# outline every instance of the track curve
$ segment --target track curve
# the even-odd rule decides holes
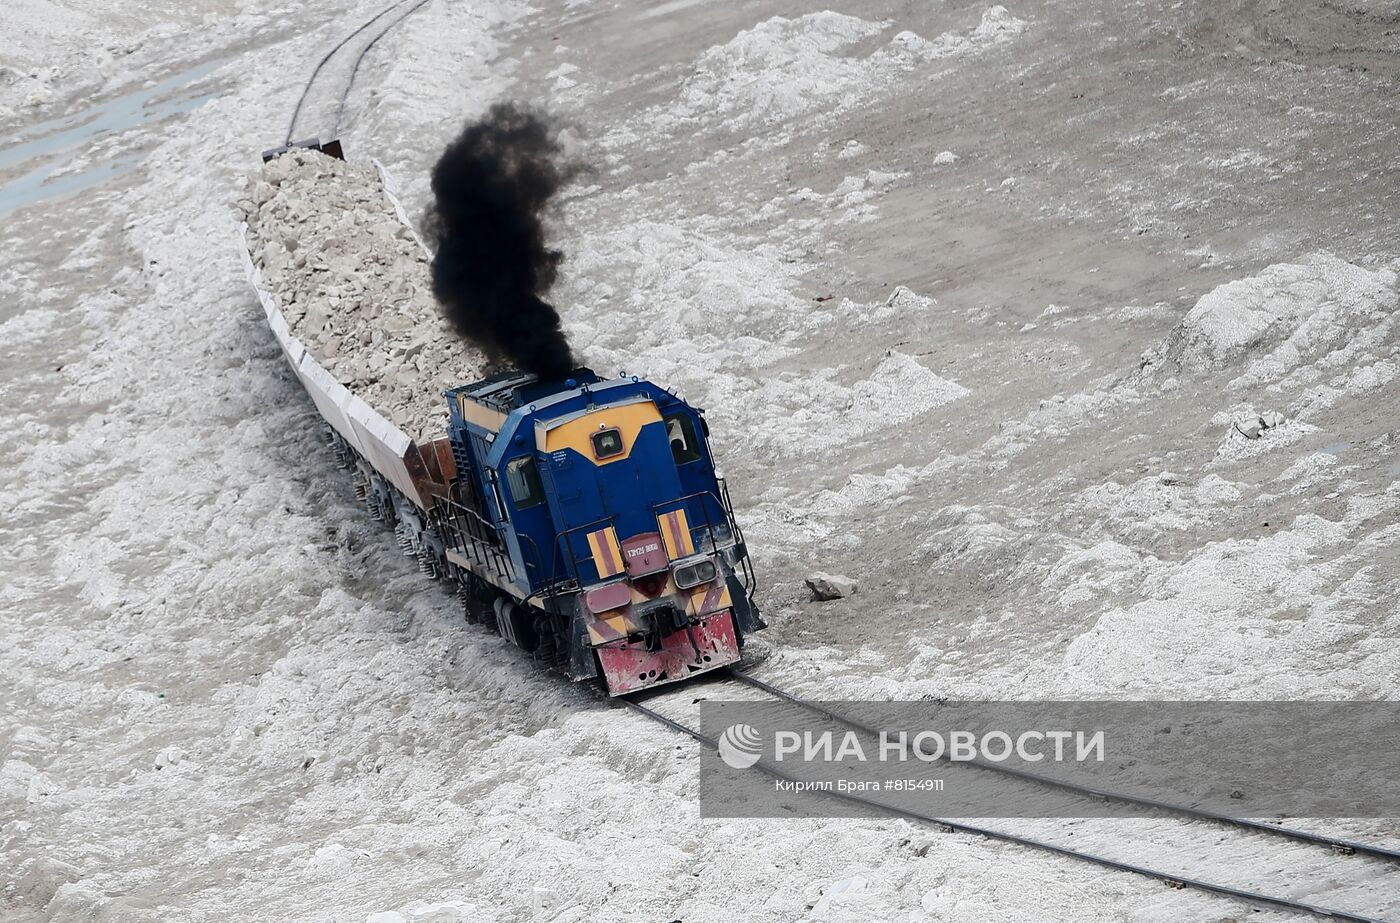
[[[368,52],[386,35],[429,1],[427,0],[397,0],[366,21],[339,41],[318,61],[302,90],[290,118],[284,143],[290,146],[297,134],[297,127],[308,101],[319,87],[327,68],[348,45],[395,11],[412,4],[402,15],[383,24],[379,30],[369,35],[349,65],[349,76],[340,78],[343,88],[335,98],[335,112],[331,127],[332,137],[338,132],[348,98],[361,65]],[[333,90],[335,85],[334,78],[327,76]]]
[[[1400,850],[1329,836],[1154,799],[1079,784],[1003,765],[973,760],[965,762],[968,766],[1092,797],[1229,825],[1297,841],[1326,847],[1338,852],[1359,854],[1392,861],[1400,862]],[[796,705],[818,713],[850,728],[874,735],[882,730],[866,725],[787,692],[739,670],[731,670],[729,674],[741,682]]]
[[[858,804],[895,817],[949,831],[973,834],[1154,879],[1175,888],[1188,889],[1290,912],[1355,923],[1387,923],[1381,917],[1167,871],[1139,863],[1066,846],[1014,832],[981,826],[891,805],[853,792],[823,791],[821,796]],[[1052,786],[1085,796],[1117,801],[1151,812],[1176,815],[1190,819],[1232,826],[1251,832],[1328,848],[1341,855],[1357,855],[1392,863],[1400,862],[1400,851],[1225,815],[1161,801],[1104,790],[988,763],[974,763],[975,768],[996,771],[1023,781]],[[726,673],[737,682],[862,733],[879,734],[879,729],[849,718],[734,668]],[[621,697],[611,700],[694,740],[709,749],[718,750],[718,741],[685,722],[652,707],[648,703],[669,697],[667,692],[644,698]],[[798,782],[803,780],[763,759],[752,768],[776,779]]]

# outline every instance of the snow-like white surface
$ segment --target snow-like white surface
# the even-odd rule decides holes
[[[1344,351],[1365,327],[1384,322],[1371,336],[1383,336],[1397,305],[1396,274],[1389,270],[1369,271],[1322,252],[1299,263],[1277,264],[1254,276],[1221,286],[1203,296],[1186,316],[1179,330],[1182,360],[1190,364],[1220,363],[1249,353],[1249,363],[1240,383],[1274,381],[1306,362],[1316,362],[1333,349],[1342,351],[1323,365],[1338,365],[1352,357]]]
[[[679,103],[662,112],[661,125],[668,126],[719,118],[727,129],[740,130],[760,124],[788,120],[820,109],[847,109],[914,68],[946,56],[974,51],[1014,36],[1026,28],[1026,23],[1011,15],[1003,6],[987,8],[977,26],[966,34],[948,33],[929,40],[909,31],[899,31],[872,52],[860,53],[856,48],[883,34],[894,24],[888,21],[874,21],[826,10],[793,18],[775,16],[702,53],[682,88]]]
[[[870,544],[844,538],[843,522],[882,509],[891,521],[922,536],[909,565],[995,574],[1000,587],[1036,586],[1076,621],[1092,615],[1090,629],[1064,637],[1061,650],[967,664],[946,646],[911,638],[911,648],[928,647],[901,671],[875,670],[870,693],[906,698],[913,691],[970,696],[1201,696],[1267,699],[1346,695],[1387,697],[1400,670],[1400,655],[1383,639],[1400,624],[1397,484],[1348,500],[1359,471],[1328,452],[1295,454],[1303,440],[1318,438],[1336,408],[1350,402],[1371,407],[1400,351],[1394,326],[1397,280],[1391,270],[1369,270],[1316,253],[1219,287],[1205,296],[1149,356],[1145,372],[1092,382],[1084,392],[1045,398],[1021,420],[1007,420],[973,457],[943,456],[920,468],[900,464],[881,473],[853,475],[842,489],[806,500],[798,490],[773,500],[774,523],[759,532],[798,553],[813,542],[854,554]],[[1032,487],[1021,497],[927,510],[919,500],[934,484],[980,468],[1013,470],[1035,447],[1093,431],[1120,417],[1135,429],[1155,426],[1183,385],[1162,357],[1173,358],[1244,400],[1197,419],[1206,443],[1185,471],[1159,457],[1140,464],[1138,478],[1087,484],[1061,509],[1042,508]],[[825,695],[841,695],[836,666],[811,674],[826,658],[818,652],[778,651],[774,657],[806,671]],[[981,615],[969,630],[973,637],[1015,636],[1016,605],[1000,617]],[[1285,421],[1249,440],[1232,423],[1251,412],[1284,410]],[[1252,468],[1268,457],[1280,472],[1271,484],[1258,485]],[[1265,334],[1234,336],[1241,316]]]
[[[260,38],[280,24],[284,11],[278,4],[251,0],[202,0],[192,3],[124,4],[118,8],[102,0],[13,0],[4,6],[4,53],[0,60],[0,119],[18,121],[33,114],[65,109],[69,97],[107,96],[164,75],[173,60],[188,66],[199,58],[216,56],[232,44]],[[313,14],[332,15],[333,3],[312,1],[306,9]]]
[[[300,67],[377,8],[323,5],[261,13],[249,6],[201,31],[190,51],[227,50],[217,98],[140,139],[153,150],[144,171],[81,197],[6,218],[0,279],[5,370],[0,451],[0,636],[0,862],[5,916],[29,920],[683,920],[927,920],[1175,920],[1240,916],[1244,908],[1034,853],[885,820],[704,821],[695,806],[696,747],[536,670],[499,640],[462,625],[457,604],[425,580],[351,501],[241,273],[229,205],[291,108]],[[1036,31],[995,8],[930,41],[900,26],[824,10],[747,22],[662,73],[650,108],[595,127],[578,145],[601,165],[567,203],[566,323],[580,351],[600,369],[644,372],[707,407],[765,586],[767,676],[799,691],[841,697],[1391,697],[1400,675],[1396,495],[1393,449],[1347,438],[1394,402],[1396,271],[1301,251],[1237,273],[1150,343],[1122,332],[1177,311],[1046,291],[1017,308],[1045,325],[1083,338],[1062,353],[1130,340],[1086,357],[1087,372],[1008,386],[1014,365],[1043,361],[1033,344],[989,361],[1018,328],[976,324],[983,306],[894,274],[860,291],[843,286],[841,234],[869,241],[931,184],[880,140],[834,135],[815,114],[886,102],[950,69],[1012,53]],[[347,150],[381,155],[418,215],[439,144],[532,66],[563,107],[599,104],[620,90],[577,37],[530,62],[535,25],[521,3],[428,4],[369,60],[352,101]],[[1075,842],[1142,839],[1161,857],[1181,828],[1148,820],[1057,829]],[[990,160],[999,179],[1020,168],[964,138],[931,139],[940,184]],[[793,590],[806,571],[850,564],[862,593],[816,609]],[[657,153],[645,121],[669,131],[735,129],[751,138]],[[788,182],[767,153],[805,143],[833,168],[818,179]],[[68,3],[73,28],[45,40],[76,58],[90,42],[88,7]],[[1271,410],[1289,418],[1254,441],[1230,436],[1229,420]],[[1243,875],[1276,869],[1273,847],[1247,844],[1229,863]],[[568,3],[563,16],[603,15],[605,4]],[[656,21],[707,5],[650,6]],[[918,256],[974,273],[951,253]],[[85,85],[57,74],[49,92]]]
[[[1305,514],[1267,537],[1223,540],[1180,562],[1156,562],[1141,585],[1146,601],[1102,615],[1092,632],[1078,637],[1066,652],[1065,666],[1077,684],[1105,690],[1133,690],[1141,685],[1139,677],[1167,670],[1191,677],[1194,686],[1225,698],[1298,698],[1300,677],[1326,668],[1340,688],[1353,688],[1369,675],[1394,676],[1395,657],[1383,644],[1368,641],[1377,627],[1361,612],[1384,591],[1373,568],[1363,567],[1338,585],[1337,575],[1347,558],[1393,544],[1396,528],[1370,524],[1375,517],[1397,508],[1400,497],[1388,497],[1379,505],[1355,505],[1338,521]],[[1264,676],[1239,670],[1239,663],[1271,663],[1274,671]],[[1315,689],[1315,696],[1329,699],[1336,694],[1335,687]]]

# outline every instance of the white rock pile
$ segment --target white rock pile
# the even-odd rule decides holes
[[[1248,439],[1258,439],[1264,431],[1281,426],[1286,420],[1283,414],[1273,411],[1269,411],[1262,414],[1250,413],[1236,419],[1233,424],[1235,430]]]
[[[254,177],[239,204],[249,228],[249,246],[253,260],[261,269],[265,289],[275,298],[295,336],[336,379],[417,441],[435,439],[446,431],[448,414],[442,390],[482,378],[488,366],[485,356],[450,329],[432,297],[427,256],[387,199],[380,176],[372,166],[348,164],[315,151],[293,150],[265,164],[260,177]]]

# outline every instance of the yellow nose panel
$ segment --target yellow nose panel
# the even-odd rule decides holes
[[[548,453],[571,448],[595,465],[604,465],[627,459],[642,428],[651,423],[661,424],[661,415],[653,402],[646,401],[610,407],[605,407],[537,433],[537,447]],[[610,429],[616,429],[622,438],[623,452],[601,459],[597,458],[592,441],[593,434]]]

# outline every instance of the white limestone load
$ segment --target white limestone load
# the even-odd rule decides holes
[[[428,256],[386,196],[381,178],[373,166],[350,164],[315,151],[297,149],[268,162],[240,204],[248,224],[250,253],[293,333],[319,362],[341,383],[417,441],[431,440],[445,433],[448,415],[443,390],[482,378],[488,365],[484,355],[454,332],[441,315],[431,293]]]

